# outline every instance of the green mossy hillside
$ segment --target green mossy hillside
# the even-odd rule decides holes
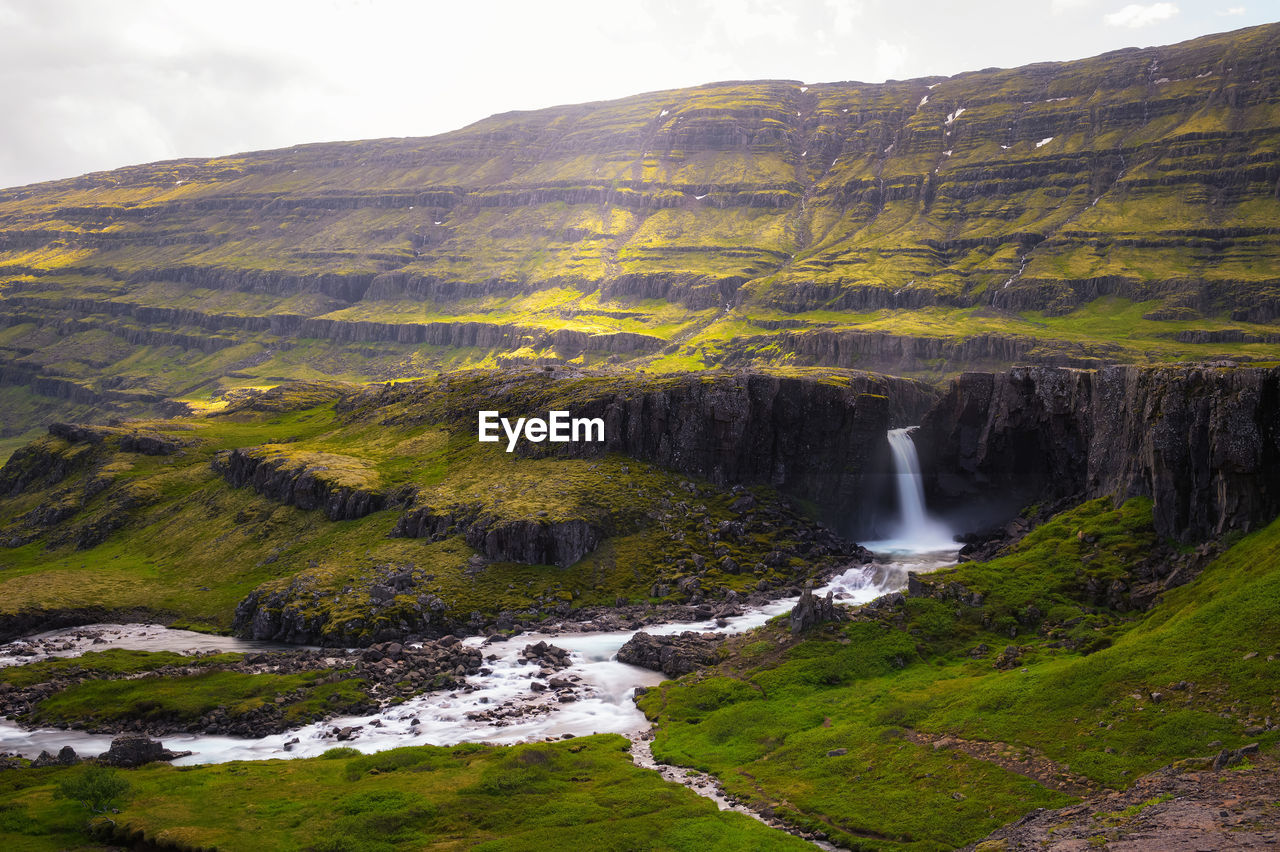
[[[890,597],[855,614],[853,620],[794,639],[779,625],[731,641],[729,660],[714,670],[663,684],[638,700],[659,728],[653,751],[661,759],[715,773],[732,792],[776,809],[800,825],[822,829],[852,848],[942,850],[970,843],[1034,807],[1054,807],[1098,786],[1121,787],[1162,765],[1260,739],[1265,746],[1278,740],[1265,721],[1278,713],[1280,629],[1273,615],[1280,604],[1280,522],[1235,542],[1191,583],[1167,591],[1150,611],[1133,610],[1101,590],[1128,579],[1158,548],[1150,529],[1150,503],[1135,499],[1115,509],[1105,500],[1085,504],[1036,529],[1012,553],[987,563],[968,563],[927,578],[912,596]]]

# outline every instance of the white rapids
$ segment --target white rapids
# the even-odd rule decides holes
[[[490,673],[469,677],[468,688],[419,696],[369,715],[331,719],[284,733],[252,739],[223,736],[169,734],[162,738],[166,748],[193,753],[174,762],[179,765],[314,756],[338,744],[369,752],[410,745],[448,745],[470,740],[503,744],[596,733],[620,733],[634,737],[650,726],[631,700],[637,687],[653,686],[665,678],[662,674],[616,661],[616,653],[635,630],[590,633],[522,634],[495,643],[476,636],[463,641],[483,650]],[[146,625],[96,625],[49,632],[0,646],[0,662],[11,664],[52,656],[68,656],[115,647],[183,651],[207,650],[240,651],[283,647]],[[846,604],[864,603],[905,586],[907,571],[927,571],[954,564],[955,546],[948,553],[894,554],[891,561],[854,566],[814,592],[824,596],[828,590]],[[111,736],[56,729],[24,730],[9,719],[0,721],[0,753],[13,752],[29,757],[69,745],[82,755],[97,755],[109,747]],[[536,694],[531,687],[539,666],[520,663],[520,651],[541,639],[570,651],[570,666],[554,676],[576,681],[577,700],[561,704],[552,690]],[[642,628],[651,635],[686,631],[738,633],[756,627],[794,607],[796,598],[784,598],[728,619],[723,627],[714,621],[676,622]],[[336,741],[333,730],[352,729],[346,741]]]

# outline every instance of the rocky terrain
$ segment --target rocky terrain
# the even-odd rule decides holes
[[[440,137],[333,143],[138,166],[0,192],[0,372],[10,441],[38,423],[114,413],[157,413],[176,398],[201,407],[235,389],[327,375],[352,380],[412,378],[471,364],[615,364],[658,371],[744,364],[806,364],[937,376],[1020,363],[1086,366],[1210,357],[1274,358],[1277,344],[1277,113],[1280,25],[1267,25],[1164,47],[1118,51],[1090,59],[885,83],[732,82],[496,116]]]
[[[675,678],[698,670],[715,662],[718,658],[719,643],[723,642],[724,636],[713,633],[701,634],[690,631],[675,635],[663,635],[653,636],[643,631],[636,634],[618,650],[618,661],[661,672],[670,678]]]
[[[1280,819],[1275,802],[1280,801],[1280,780],[1274,755],[1260,758],[1256,745],[1237,750],[1226,750],[1213,757],[1185,760],[1139,779],[1124,792],[1114,791],[1065,808],[1034,811],[1013,825],[997,831],[984,840],[964,847],[964,852],[1017,852],[1048,849],[1058,852],[1080,852],[1100,848],[1141,852],[1200,852],[1204,850],[1270,850],[1280,844]]]

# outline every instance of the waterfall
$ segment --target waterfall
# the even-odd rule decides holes
[[[900,518],[900,530],[907,531],[921,528],[926,521],[922,479],[914,442],[909,433],[909,429],[890,429],[887,436],[894,459]]]
[[[946,525],[929,516],[925,506],[922,479],[915,444],[911,434],[915,427],[889,430],[887,436],[893,457],[899,510],[898,523],[892,528],[890,539],[865,543],[869,549],[893,552],[926,552],[957,549],[952,532]]]

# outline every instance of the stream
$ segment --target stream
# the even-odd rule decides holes
[[[411,745],[450,745],[469,740],[505,744],[597,733],[620,733],[635,739],[650,726],[631,699],[636,688],[656,685],[666,678],[660,673],[616,661],[616,652],[634,634],[634,630],[590,633],[525,633],[497,642],[480,637],[466,638],[463,644],[482,648],[490,674],[469,677],[467,688],[418,696],[370,715],[333,718],[284,733],[253,739],[199,734],[169,734],[162,739],[168,749],[193,753],[173,761],[177,765],[314,756],[339,744],[370,752]],[[292,647],[172,629],[152,624],[101,624],[51,631],[0,645],[0,667],[115,648],[192,653],[199,651],[259,651]],[[830,591],[844,604],[859,604],[904,587],[908,571],[926,572],[954,563],[955,550],[944,552],[886,554],[880,561],[851,568],[814,592],[821,596]],[[0,720],[0,751],[31,757],[69,745],[84,756],[106,752],[112,736],[49,728],[25,730],[11,720]],[[555,676],[576,681],[578,700],[560,704],[554,692],[535,692],[531,687],[539,666],[522,664],[520,652],[526,645],[544,640],[570,651],[570,665]],[[668,623],[644,628],[650,634],[690,632],[742,633],[790,611],[797,599],[791,596],[727,619],[721,627],[714,621]],[[352,729],[341,743],[336,740],[334,730]]]

